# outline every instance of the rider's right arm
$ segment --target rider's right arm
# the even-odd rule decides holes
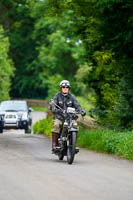
[[[58,110],[55,105],[54,105],[58,103],[58,97],[57,94],[54,96],[53,101],[55,102],[50,104],[50,109],[53,113],[57,113],[58,112]],[[54,104],[55,103],[55,104]]]

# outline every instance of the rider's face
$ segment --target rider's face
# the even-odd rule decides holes
[[[65,93],[69,93],[69,87],[62,87],[62,92]]]

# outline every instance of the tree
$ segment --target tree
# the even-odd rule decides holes
[[[13,79],[12,80],[12,86],[11,95],[12,97],[16,97],[39,98],[44,98],[47,94],[45,81],[43,79],[43,75],[40,75],[40,65],[37,58],[36,43],[36,42],[32,37],[32,33],[34,29],[34,19],[31,17],[30,6],[31,3],[35,3],[35,0],[21,0],[23,1],[18,0],[10,1],[11,0],[3,1],[3,0],[0,2],[1,18],[1,23],[2,23],[5,30],[5,32],[9,38],[10,44],[10,56],[11,56],[15,66],[15,75]]]
[[[34,37],[36,41],[38,37],[40,38],[38,42],[38,48],[37,48],[39,55],[39,59],[40,63],[43,67],[43,71],[47,77],[48,80],[53,74],[60,74],[64,79],[68,79],[69,80],[73,83],[72,86],[72,91],[76,88],[74,75],[75,75],[80,65],[84,63],[84,59],[85,49],[83,45],[79,35],[78,35],[73,31],[72,31],[76,25],[75,17],[73,14],[73,10],[69,9],[65,11],[56,16],[50,16],[46,13],[40,17],[37,21],[35,25],[35,29],[33,37]]]
[[[1,25],[0,28],[0,101],[4,100],[9,99],[9,92],[11,88],[11,78],[13,75],[14,69],[12,60],[10,59],[8,55],[9,51],[9,41],[7,37],[5,37],[3,28],[2,27]]]

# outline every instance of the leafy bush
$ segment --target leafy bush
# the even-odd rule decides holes
[[[38,121],[40,122],[35,123],[35,125],[33,127],[33,131],[34,133],[43,134],[47,135],[51,137],[52,122],[52,118],[47,118],[45,119]]]

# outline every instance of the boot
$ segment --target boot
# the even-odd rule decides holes
[[[52,132],[52,151],[53,153],[56,149],[57,144],[58,146],[58,133]]]

